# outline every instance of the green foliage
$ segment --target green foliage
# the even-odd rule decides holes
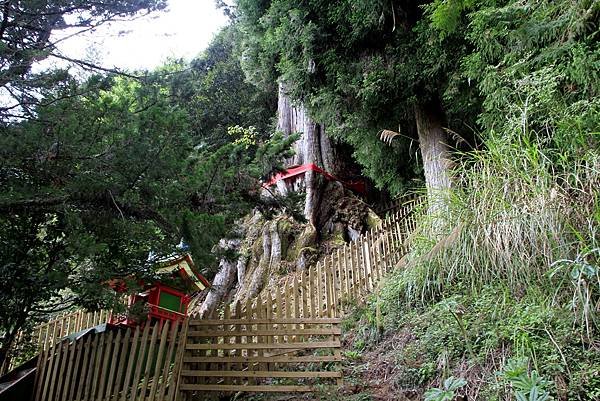
[[[281,135],[270,135],[268,128],[274,109],[273,96],[246,84],[237,58],[229,41],[237,31],[228,27],[217,37],[206,52],[188,66],[182,62],[171,62],[141,79],[120,75],[92,75],[84,83],[65,75],[59,84],[48,81],[39,104],[32,105],[30,119],[5,119],[0,129],[0,180],[3,190],[0,196],[0,273],[3,278],[0,285],[0,359],[17,331],[56,311],[77,305],[91,309],[115,306],[117,294],[106,285],[111,278],[129,279],[128,290],[135,291],[139,278],[149,283],[156,279],[155,268],[157,260],[179,251],[178,245],[183,239],[203,273],[210,277],[221,255],[213,250],[219,239],[232,234],[233,223],[259,202],[260,179],[268,176],[295,138],[284,139]],[[281,205],[268,205],[271,210]]]
[[[440,31],[441,35],[444,36],[455,32],[459,26],[466,10],[473,8],[478,3],[474,0],[435,0],[424,6],[430,18],[432,27]]]
[[[259,86],[279,78],[286,83],[293,97],[303,100],[316,120],[324,123],[330,134],[352,145],[355,157],[363,169],[363,173],[373,179],[378,187],[387,189],[393,194],[400,193],[417,184],[422,172],[417,155],[416,130],[413,108],[415,104],[440,98],[445,88],[456,88],[454,72],[459,64],[459,58],[465,47],[465,37],[456,35],[450,40],[441,39],[437,31],[430,27],[419,6],[421,2],[399,2],[352,0],[334,2],[286,0],[265,1],[239,0],[238,5],[239,19],[243,33],[243,64],[248,77]],[[467,124],[474,119],[471,91],[467,88],[448,103],[450,128],[457,131],[464,129],[463,121]],[[402,132],[405,139],[396,141],[392,147],[383,144],[378,137],[383,128]]]
[[[394,193],[402,190],[421,174],[411,138],[415,138],[413,106],[439,98],[447,118],[446,126],[471,145],[466,153],[457,148],[452,174],[454,182],[444,215],[423,217],[419,224],[406,270],[396,271],[383,288],[383,310],[389,327],[407,329],[417,338],[399,357],[407,384],[423,383],[422,377],[446,376],[462,362],[483,365],[498,355],[529,358],[536,374],[524,372],[517,397],[546,399],[551,394],[570,399],[596,399],[598,390],[598,304],[600,300],[600,277],[598,273],[600,160],[598,91],[600,79],[598,28],[600,8],[598,1],[440,0],[416,2],[351,1],[239,0],[238,11],[244,37],[244,68],[249,78],[259,85],[279,77],[289,85],[293,95],[305,102],[316,119],[323,122],[334,135],[352,145],[365,174]],[[406,139],[386,148],[377,138],[382,129],[398,131]],[[432,225],[442,217],[447,223],[446,239],[441,243],[431,236]],[[492,399],[510,398],[504,389],[491,384],[482,392]],[[361,351],[371,337],[366,323],[354,343]],[[363,321],[369,322],[376,314],[375,305],[368,307]],[[539,375],[555,379],[553,384],[540,379]]]
[[[436,378],[463,375],[470,371],[477,372],[473,377],[465,377],[469,382],[486,383],[481,389],[483,399],[507,399],[506,386],[495,374],[494,361],[500,358],[527,358],[537,373],[535,377],[530,375],[528,381],[540,376],[553,378],[555,383],[545,382],[543,388],[538,385],[538,395],[543,393],[568,395],[569,399],[593,400],[598,390],[596,377],[600,371],[600,357],[593,347],[573,324],[573,315],[569,305],[556,300],[538,288],[532,288],[515,296],[506,286],[497,285],[487,287],[479,291],[472,291],[462,284],[454,288],[456,294],[418,308],[398,303],[398,293],[386,292],[392,289],[386,284],[384,295],[384,311],[388,333],[400,333],[401,337],[410,334],[410,342],[395,350],[398,367],[396,381],[403,388],[410,388],[427,383]],[[464,331],[457,322],[455,316],[457,310],[461,310],[461,317]],[[528,397],[529,390],[524,389]]]
[[[54,69],[38,72],[32,71],[32,64],[50,58],[66,59],[54,48],[58,42],[54,34],[61,31],[65,32],[70,29],[64,36],[73,36],[73,27],[76,31],[83,32],[99,25],[115,20],[125,20],[133,17],[140,13],[162,10],[166,7],[166,0],[110,0],[99,2],[92,2],[85,0],[29,0],[31,1],[8,2],[2,5],[2,28],[0,32],[0,88],[3,98],[3,107],[0,107],[0,119],[3,125],[12,118],[32,118],[41,99],[53,92],[54,88],[69,82],[69,72],[65,69]],[[67,58],[69,62],[90,67],[91,63]]]
[[[456,391],[467,384],[465,380],[461,378],[456,378],[451,376],[445,380],[442,388],[431,388],[425,392],[425,401],[451,401],[455,399],[456,395]]]
[[[515,358],[508,361],[499,375],[501,379],[505,380],[510,383],[513,388],[515,396],[517,401],[548,401],[553,399],[547,390],[551,383],[543,378],[534,370],[528,372],[528,358]]]
[[[349,351],[344,351],[344,357],[346,360],[351,362],[354,361],[360,360],[362,356],[361,352],[356,350],[347,350]]]

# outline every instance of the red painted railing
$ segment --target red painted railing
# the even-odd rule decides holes
[[[312,162],[305,164],[288,168],[283,172],[278,173],[262,186],[266,188],[271,186],[281,180],[291,181],[292,180],[308,171],[314,171],[329,180],[341,182],[345,187],[362,194],[366,194],[366,186],[364,181],[360,181],[346,182],[341,180],[322,169]]]

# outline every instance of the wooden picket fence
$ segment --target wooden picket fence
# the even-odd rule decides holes
[[[375,289],[384,275],[393,269],[407,251],[409,236],[416,226],[416,217],[422,209],[421,199],[411,198],[387,216],[379,227],[372,229],[358,239],[337,250],[312,267],[288,276],[285,282],[266,287],[257,297],[247,300],[243,306],[239,303],[226,305],[222,315],[209,320],[191,318],[186,339],[180,388],[182,399],[192,399],[196,393],[210,391],[301,392],[314,390],[316,384],[342,384],[342,375],[339,365],[341,361],[340,328],[341,317],[349,307],[364,301]]]
[[[31,351],[44,352],[59,342],[65,337],[72,334],[107,322],[111,314],[110,310],[101,310],[94,312],[89,312],[82,310],[60,313],[48,321],[38,325],[28,332],[19,332],[13,344],[11,354],[24,353]],[[8,357],[0,368],[0,376],[10,371],[16,367],[15,360]]]
[[[287,276],[284,281],[275,282],[265,288],[238,311],[234,305],[226,305],[223,316],[228,313],[234,318],[246,318],[251,305],[262,303],[267,299],[282,300],[273,304],[274,309],[284,308],[291,318],[341,317],[348,308],[361,303],[371,294],[385,274],[393,270],[402,257],[408,252],[410,234],[415,230],[417,217],[423,210],[423,202],[421,198],[412,197],[406,200],[396,209],[388,214],[379,226],[371,229],[357,239],[336,250],[314,266]]]
[[[308,319],[273,316],[269,313],[271,305],[266,304],[255,310],[254,314],[245,319],[191,320],[187,334],[180,386],[182,400],[195,399],[196,394],[208,391],[230,392],[234,391],[259,392],[298,392],[313,391],[316,384],[342,384],[342,373],[338,366],[332,365],[341,361],[340,325],[341,318],[320,318]]]
[[[168,323],[161,327],[158,323],[152,327],[148,325],[142,328],[111,331],[88,335],[84,338],[74,341],[65,340],[41,353],[38,358],[37,370],[33,401],[85,401],[116,400],[175,401],[177,392],[176,388],[183,348],[179,344],[186,338],[182,334],[182,325],[176,323],[170,327]]]

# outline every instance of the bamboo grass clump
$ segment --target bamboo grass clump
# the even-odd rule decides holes
[[[556,292],[556,280],[550,274],[554,262],[561,259],[574,260],[583,250],[598,247],[598,222],[592,217],[597,214],[600,183],[600,158],[592,152],[577,165],[560,172],[540,147],[523,147],[506,142],[489,144],[487,150],[466,155],[464,163],[454,171],[455,185],[449,195],[445,226],[446,231],[443,241],[431,240],[432,224],[437,224],[439,216],[426,216],[421,219],[414,247],[403,270],[396,273],[395,282],[387,291],[398,295],[400,302],[427,303],[443,296],[458,285],[476,290],[488,285],[503,283],[514,292],[522,292],[533,286],[540,286]],[[571,296],[573,288],[561,293]]]

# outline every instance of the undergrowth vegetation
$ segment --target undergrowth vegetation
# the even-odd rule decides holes
[[[472,399],[497,400],[595,400],[600,398],[600,341],[599,208],[600,158],[595,148],[563,147],[564,153],[546,143],[547,137],[514,126],[515,136],[488,134],[485,150],[467,155],[454,172],[459,183],[448,196],[448,213],[444,214],[447,231],[440,241],[431,239],[432,224],[439,222],[439,216],[423,217],[413,239],[413,249],[404,268],[395,271],[382,287],[380,307],[384,314],[388,334],[409,331],[414,339],[397,354],[398,366],[402,366],[396,377],[399,389],[436,386],[437,394],[454,394],[454,390],[443,390],[443,381],[451,376],[464,377],[468,384],[461,390]],[[524,365],[521,380],[507,373],[516,356]],[[364,337],[355,342],[377,344],[378,337],[364,328]],[[372,322],[376,308],[374,299],[362,318]],[[587,135],[573,131],[572,135]]]
[[[404,268],[396,270],[382,287],[380,307],[384,313],[388,335],[407,330],[415,338],[397,354],[399,368],[396,377],[399,389],[434,386],[435,391],[427,393],[448,397],[462,391],[472,399],[497,400],[546,400],[550,399],[595,400],[600,398],[600,282],[599,267],[600,249],[599,222],[600,156],[597,149],[597,133],[587,131],[578,120],[585,117],[577,108],[563,108],[564,113],[547,123],[544,131],[534,131],[530,126],[541,126],[524,104],[520,114],[509,116],[502,132],[491,130],[484,135],[486,149],[466,154],[454,170],[457,185],[446,195],[448,207],[443,216],[445,233],[436,237],[440,216],[423,216],[412,240],[414,245]],[[452,376],[465,378],[468,382],[463,389],[444,390],[443,381]],[[554,93],[545,91],[544,98],[535,99],[537,87],[530,87],[534,94],[523,93],[524,98],[544,102],[555,101]],[[378,337],[366,328],[355,342],[375,344]],[[372,322],[376,307],[374,299],[362,318]],[[520,358],[520,379],[513,358]],[[547,89],[547,80],[540,80],[539,85]],[[587,108],[596,109],[598,104],[588,104]]]
[[[509,67],[487,68],[479,87],[484,98],[484,112],[479,116],[484,129],[480,134],[483,148],[459,155],[453,169],[454,184],[449,193],[439,194],[445,198],[447,207],[441,215],[422,214],[417,232],[412,237],[412,251],[382,287],[379,307],[384,313],[388,338],[408,331],[413,339],[397,352],[398,367],[395,373],[398,391],[417,387],[435,399],[453,399],[461,395],[484,400],[600,400],[600,154],[598,150],[600,104],[592,80],[575,84],[579,76],[566,68],[559,68],[547,59],[524,54],[524,60]],[[447,389],[443,382],[451,377],[466,379],[466,386]],[[374,344],[381,338],[364,329],[364,336],[353,341]],[[376,308],[374,300],[361,319],[371,321]],[[473,20],[490,18],[490,15],[477,15]]]

